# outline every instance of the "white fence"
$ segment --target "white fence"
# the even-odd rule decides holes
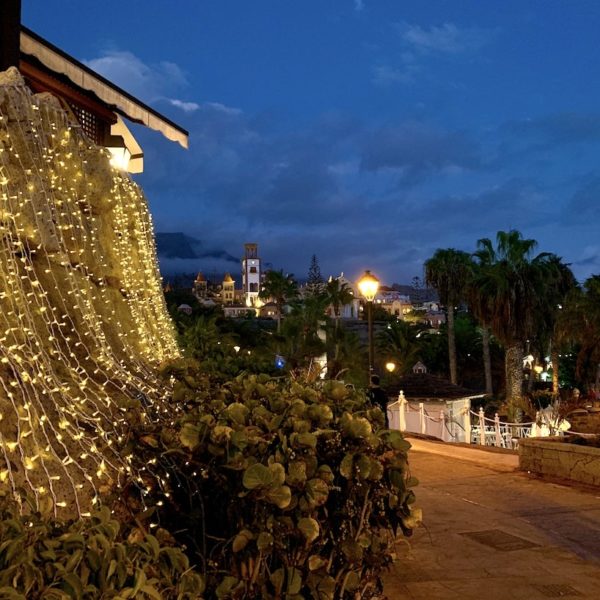
[[[404,431],[426,434],[440,439],[444,441],[459,442],[469,442],[470,420],[469,414],[470,404],[469,399],[456,401],[449,404],[445,402],[427,404],[427,409],[424,403],[409,403],[401,391],[398,400],[388,405],[388,416],[391,428]]]
[[[523,423],[501,422],[497,413],[494,418],[487,418],[481,408],[477,413],[470,409],[470,400],[466,399],[462,404],[449,409],[442,404],[433,404],[425,408],[425,403],[409,403],[401,391],[398,400],[388,405],[388,415],[391,428],[403,431],[425,434],[450,442],[461,442],[515,449],[518,445],[519,439],[526,437],[543,437],[562,433],[569,425],[565,421],[565,426],[557,427],[546,414],[537,412],[535,421]]]

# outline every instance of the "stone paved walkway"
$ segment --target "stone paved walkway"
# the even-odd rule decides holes
[[[412,537],[409,544],[399,540],[397,547],[398,561],[385,579],[385,593],[390,600],[451,600],[540,600],[550,598],[579,598],[600,599],[600,490],[588,489],[543,481],[506,468],[506,459],[490,454],[487,464],[441,455],[439,445],[418,440],[410,454],[411,470],[421,483],[416,489],[417,503],[424,510],[424,524]]]

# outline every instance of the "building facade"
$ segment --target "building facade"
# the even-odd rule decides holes
[[[244,245],[245,251],[244,257],[242,260],[242,287],[246,306],[253,307],[257,305],[259,295],[261,287],[261,260],[258,255],[258,245],[255,243],[247,243]]]

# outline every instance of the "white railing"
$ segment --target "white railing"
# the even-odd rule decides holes
[[[493,419],[485,417],[482,407],[477,414],[472,410],[469,413],[477,418],[477,424],[471,428],[470,443],[488,446],[493,446],[513,449],[517,447],[519,439],[532,436],[532,432],[536,432],[536,422],[517,423],[513,422],[501,422],[497,413]]]
[[[460,442],[469,441],[464,424],[459,421],[464,419],[457,419],[441,407],[426,409],[423,402],[413,404],[408,402],[401,391],[397,401],[388,405],[388,415],[391,428],[399,430],[429,435],[447,441]]]
[[[496,412],[494,419],[486,417],[482,408],[477,412],[470,410],[469,400],[458,414],[449,414],[442,408],[426,410],[424,403],[412,404],[407,401],[404,395],[401,391],[397,400],[388,405],[388,415],[391,428],[404,431],[434,436],[444,441],[460,442],[513,449],[517,448],[519,439],[527,437],[543,437],[562,433],[561,428],[550,422],[545,414],[537,412],[535,421],[522,423],[502,422]]]

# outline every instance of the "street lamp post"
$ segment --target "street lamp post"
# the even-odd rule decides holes
[[[379,280],[367,269],[357,283],[361,295],[366,299],[367,303],[368,333],[369,368],[369,378],[373,372],[374,357],[373,336],[372,307],[373,301],[377,293],[379,286]]]

